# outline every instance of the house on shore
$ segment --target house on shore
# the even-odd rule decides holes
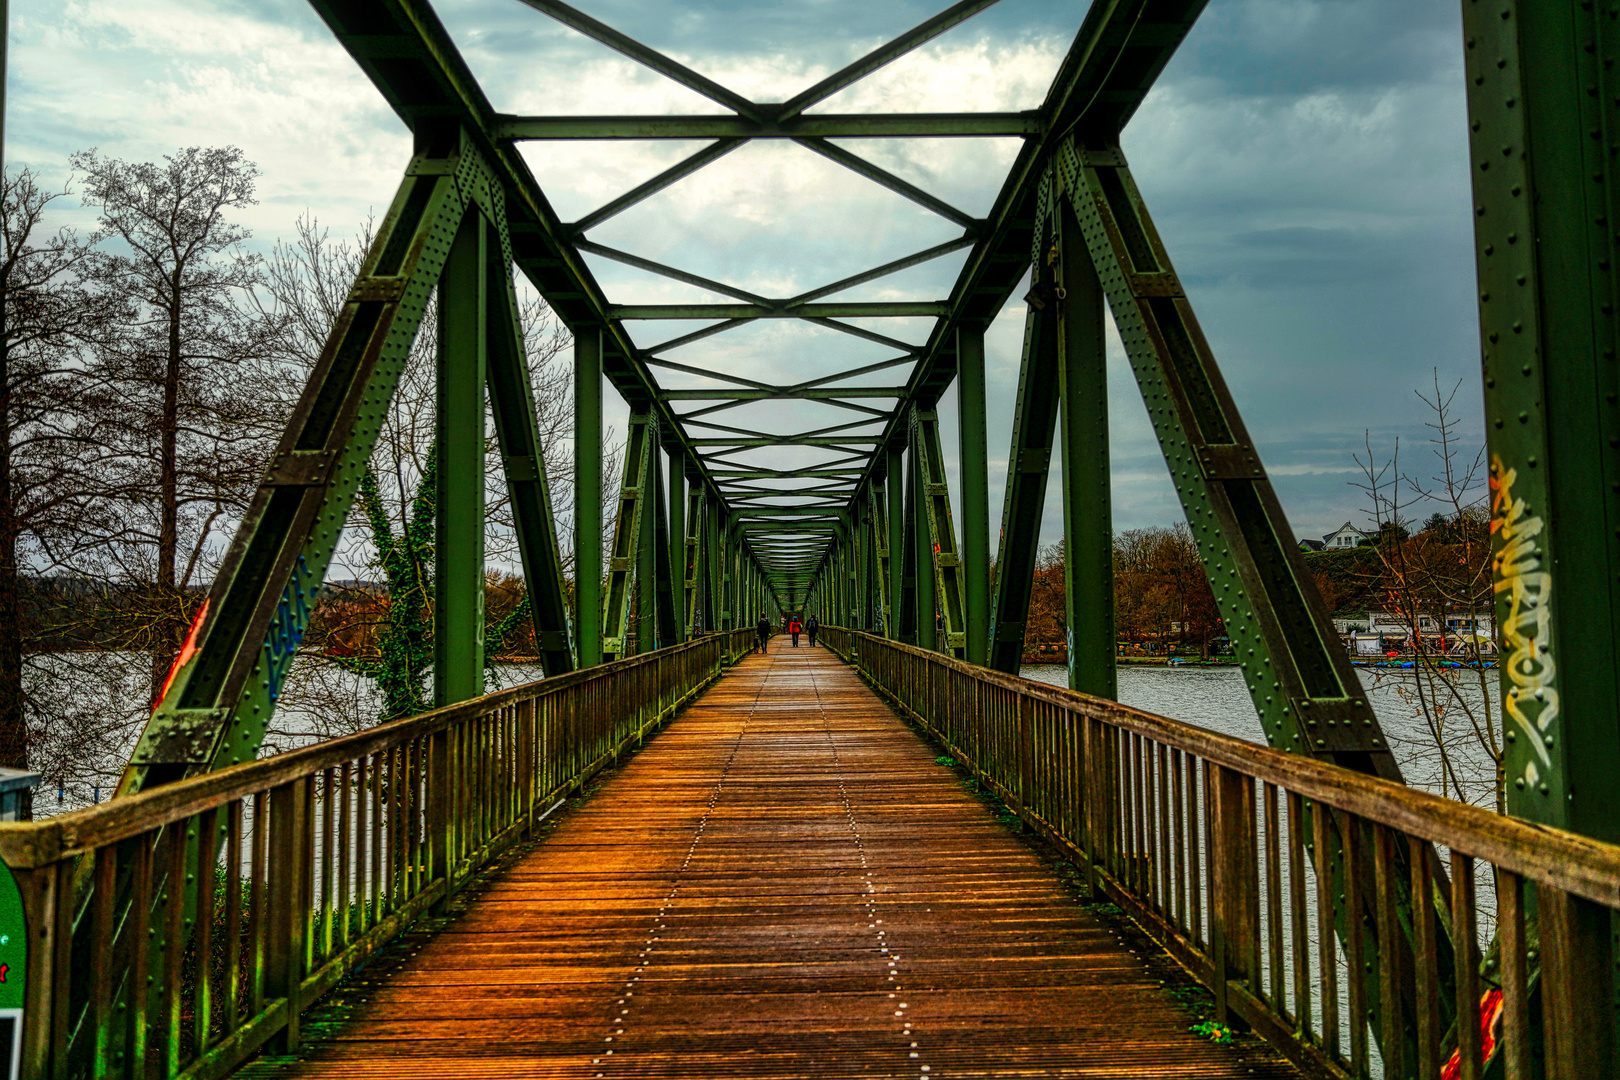
[[[1340,528],[1318,540],[1307,538],[1300,539],[1299,544],[1302,550],[1311,551],[1323,551],[1352,549],[1358,546],[1362,540],[1370,538],[1373,534],[1356,528],[1347,520]]]

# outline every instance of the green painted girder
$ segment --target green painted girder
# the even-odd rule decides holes
[[[1143,0],[1097,0],[1091,7],[1038,112],[1044,121],[1043,133],[1026,139],[952,288],[949,300],[950,313],[936,324],[909,380],[907,398],[885,431],[886,445],[904,445],[907,404],[931,409],[956,375],[957,330],[992,322],[1028,271],[1038,183],[1059,137],[1078,127],[1116,132],[1129,120],[1205,6],[1205,0],[1165,5]],[[875,461],[867,467],[865,481],[869,484],[882,469]]]
[[[873,484],[868,489],[867,495],[873,550],[874,585],[876,608],[884,623],[879,631],[887,634],[892,624],[891,583],[890,561],[891,555],[891,544],[885,494],[882,484]]]
[[[725,447],[740,450],[763,447],[794,446],[849,448],[853,445],[879,445],[882,441],[881,436],[794,436],[790,435],[762,436],[726,438],[719,437],[705,438],[689,438],[688,444],[695,447]],[[710,454],[702,456],[713,457],[717,455]]]
[[[631,634],[630,615],[638,569],[638,553],[644,545],[642,515],[654,512],[650,506],[655,472],[654,453],[657,443],[656,421],[648,411],[631,412],[627,426],[627,437],[615,528],[609,554],[606,585],[604,589],[602,631],[603,636],[602,653],[606,662],[628,655]]]
[[[790,301],[777,300],[761,304],[615,304],[609,309],[615,317],[624,320],[691,320],[728,319],[732,320],[902,317],[938,317],[946,312],[946,304],[933,301],[863,302],[823,302],[792,305]]]
[[[738,115],[644,116],[501,116],[493,129],[497,137],[516,140],[780,139],[784,138],[1025,137],[1045,133],[1041,116],[1032,112],[896,113],[892,114],[819,114],[782,120],[751,120]]]
[[[863,471],[859,468],[835,469],[812,468],[803,470],[748,469],[730,470],[712,470],[710,474],[717,484],[722,487],[746,481],[780,478],[858,478]]]
[[[484,257],[497,262],[503,278],[511,257],[500,180],[475,143],[458,137],[413,160],[227,554],[180,664],[137,744],[117,789],[120,796],[255,757],[354,498],[424,310],[464,218],[478,213],[494,227],[485,238]],[[484,307],[471,309],[496,329],[486,374],[491,392],[505,394],[516,377],[511,361],[523,351],[502,336],[515,314],[503,289],[484,289]],[[524,428],[520,409],[502,413],[503,450],[520,474],[539,440]],[[543,543],[530,532],[524,565],[544,573]],[[530,505],[529,521],[549,528],[550,507]],[[524,498],[545,501],[545,491],[519,476],[517,482],[531,484]],[[530,578],[543,602],[548,583]]]
[[[943,618],[944,650],[960,659],[966,655],[965,575],[955,531],[937,413],[918,409],[914,411],[913,447],[918,471],[920,513],[925,526],[925,537],[932,552],[931,569],[937,600]]]
[[[438,707],[482,696],[484,689],[485,382],[488,365],[489,295],[506,270],[497,259],[497,277],[490,281],[486,247],[492,247],[482,212],[464,214],[445,263],[437,291],[439,335],[435,352],[435,389],[436,451],[433,607],[433,704]]]
[[[688,421],[688,426],[714,432],[720,432],[745,438],[801,438],[838,436],[857,437],[864,433],[858,430],[872,427],[873,421],[865,418],[808,430],[786,433],[776,433],[749,427],[741,427],[710,421]]]
[[[1301,557],[1300,550],[1118,145],[1087,145],[1071,139],[1058,148],[1053,180],[1072,201],[1082,236],[1110,308],[1268,743],[1287,752],[1310,755],[1347,768],[1403,783],[1400,770]],[[1380,971],[1387,977],[1401,1017],[1384,1029],[1403,1033],[1395,1043],[1382,1046],[1386,1060],[1401,1061],[1416,1029],[1417,996],[1411,934],[1406,929],[1393,941],[1381,941],[1373,928],[1376,898],[1366,881],[1360,893],[1335,901],[1337,920],[1363,919],[1365,955],[1348,959],[1367,1002],[1380,1002]],[[1442,926],[1437,941],[1437,971],[1443,1015],[1450,1015],[1454,967],[1448,938]],[[1410,859],[1404,849],[1396,853],[1397,905],[1409,915]],[[1343,835],[1333,828],[1334,858],[1341,861],[1345,844],[1364,844],[1365,835]],[[1426,850],[1440,895],[1444,909],[1445,872],[1433,850]]]
[[[1620,761],[1620,510],[1620,333],[1615,222],[1620,221],[1620,186],[1615,175],[1620,126],[1613,104],[1620,87],[1614,66],[1620,56],[1612,5],[1506,0],[1485,10],[1463,6],[1492,535],[1496,625],[1503,650],[1500,674],[1508,812],[1610,842],[1620,842],[1620,797],[1613,779]]]
[[[757,524],[763,521],[798,525],[800,520],[847,522],[848,512],[841,507],[821,505],[813,506],[745,506],[732,512],[737,519]]]
[[[1088,146],[1066,142],[1056,162],[1056,174],[1075,206],[1079,225],[1126,350],[1269,743],[1289,752],[1309,754],[1399,782],[1399,769],[1321,601],[1258,456],[1117,145]]]
[[[989,503],[984,328],[964,326],[958,330],[958,463],[963,508],[962,559],[963,604],[965,623],[965,658],[976,665],[987,663],[990,596],[990,560],[988,546]]]
[[[1059,406],[1058,370],[1061,362],[1062,339],[1059,332],[1058,265],[1055,252],[1040,252],[1026,314],[1019,379],[1015,398],[997,563],[998,571],[991,606],[987,666],[1014,675],[1020,669]],[[1043,201],[1051,201],[1050,185],[1045,185]]]
[[[739,402],[770,400],[814,400],[821,401],[843,398],[901,398],[906,390],[901,386],[874,386],[870,387],[810,387],[806,388],[784,387],[737,389],[718,388],[710,389],[672,389],[661,392],[666,401],[696,400],[727,400]]]
[[[543,670],[549,677],[569,672],[576,667],[570,640],[567,593],[556,522],[542,452],[527,352],[522,340],[508,244],[503,238],[501,244],[487,246],[492,306],[488,320],[488,393],[531,610],[531,621]],[[492,188],[492,202],[502,193]]]
[[[494,134],[499,118],[427,0],[310,0],[311,5],[389,104],[414,133],[419,148],[433,149],[462,131],[489,164],[506,196],[506,208],[515,262],[566,325],[577,334],[590,326],[601,330],[603,374],[631,407],[649,408],[657,415],[666,438],[689,452],[683,432],[645,364],[645,351],[638,349],[622,324],[611,316],[605,296],[574,243],[569,229],[559,220],[514,145]]]
[[[704,511],[705,493],[699,485],[693,484],[688,489],[684,547],[684,624],[686,637],[690,639],[696,632],[700,613],[699,600],[699,584],[702,561],[703,515]]]
[[[663,190],[707,167],[742,145],[741,140],[722,140],[701,149],[632,188],[566,226],[567,230],[576,240],[595,227],[643,202]]]
[[[756,104],[570,6],[553,0],[522,0],[528,5],[748,119],[789,121],[806,110],[991,5],[996,0],[963,0],[827,77],[781,105]]]
[[[1058,307],[1060,355],[1058,383],[1065,566],[1065,624],[1067,628],[1068,679],[1070,688],[1110,700],[1117,697],[1114,543],[1111,509],[1110,433],[1107,378],[1105,297],[1093,263],[1087,256],[1071,203],[1065,199],[1055,208],[1064,296]]]

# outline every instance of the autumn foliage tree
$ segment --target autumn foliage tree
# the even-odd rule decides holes
[[[1144,646],[1152,642],[1162,649],[1174,646],[1196,646],[1206,656],[1212,639],[1220,634],[1222,625],[1208,579],[1188,527],[1179,522],[1171,526],[1128,530],[1116,535],[1114,559],[1116,630],[1122,640]]]

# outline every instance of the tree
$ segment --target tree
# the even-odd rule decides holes
[[[429,302],[384,421],[360,495],[346,525],[320,607],[324,616],[306,637],[306,648],[282,689],[282,706],[310,717],[321,734],[339,734],[422,710],[432,699],[424,680],[432,664],[433,450],[435,439],[435,379],[436,304]],[[286,329],[275,342],[277,361],[290,373],[282,382],[296,391],[312,369],[346,300],[373,236],[369,221],[352,243],[335,239],[306,213],[289,241],[278,244],[267,260],[262,314],[266,323]],[[538,294],[520,293],[518,314],[535,400],[539,439],[561,540],[571,535],[573,406],[571,371],[564,355],[570,342],[566,331]],[[486,559],[493,564],[517,565],[516,535],[492,423],[486,449]],[[509,643],[523,638],[528,611],[527,593],[502,577],[505,597],[499,605],[486,602],[486,656],[494,661]],[[342,691],[330,669],[363,675],[375,685],[378,700]],[[604,449],[605,503],[616,506],[618,493],[611,489],[620,450],[609,431]],[[611,543],[612,515],[606,515],[603,544]],[[563,544],[564,573],[572,568],[572,551]],[[486,668],[490,685],[499,685],[498,667]],[[294,731],[277,731],[282,738],[298,737]]]
[[[111,392],[97,422],[119,452],[107,495],[125,503],[126,512],[105,539],[106,572],[127,584],[145,588],[145,602],[126,611],[131,643],[150,651],[154,699],[185,634],[205,581],[218,529],[244,510],[266,462],[282,415],[252,393],[277,326],[258,317],[245,299],[264,282],[262,260],[240,247],[250,233],[228,220],[231,213],[252,204],[258,170],[236,147],[190,147],[155,163],[130,163],[88,151],[73,155],[73,166],[84,175],[85,203],[100,211],[99,224],[116,249],[97,251],[89,261],[99,289],[130,304],[132,315],[100,349],[97,373]]]
[[[100,234],[81,236],[69,227],[49,227],[52,203],[70,192],[45,190],[29,169],[7,174],[0,186],[0,765],[23,768],[29,764],[29,714],[24,691],[24,651],[37,629],[22,607],[21,568],[26,550],[36,571],[53,568],[77,546],[78,524],[97,508],[90,496],[101,454],[94,423],[86,419],[84,403],[102,401],[103,390],[86,370],[85,350],[102,339],[124,306],[120,299],[87,287],[83,276]]]
[[[1180,647],[1196,641],[1203,656],[1221,624],[1213,594],[1191,533],[1183,521],[1171,526],[1129,530],[1115,536],[1116,626],[1126,641],[1145,642],[1151,640],[1168,649],[1172,635]]]
[[[1434,758],[1441,794],[1474,802],[1482,786],[1467,766],[1471,759],[1481,759],[1493,772],[1489,788],[1497,811],[1505,814],[1505,780],[1498,710],[1483,662],[1494,648],[1478,633],[1493,604],[1483,447],[1464,448],[1453,403],[1461,381],[1445,392],[1435,373],[1432,392],[1415,391],[1430,412],[1430,442],[1435,472],[1425,479],[1401,472],[1398,439],[1388,458],[1379,461],[1367,439],[1365,455],[1354,456],[1364,480],[1353,484],[1368,497],[1368,513],[1380,542],[1370,548],[1376,557],[1370,573],[1385,602],[1411,632],[1415,667],[1411,696],[1427,736],[1425,751]],[[1447,616],[1462,616],[1467,628],[1424,636],[1424,619],[1436,620],[1443,629]],[[1408,517],[1429,507],[1435,508],[1415,535],[1404,526]],[[1459,659],[1468,665],[1461,671],[1452,665]]]

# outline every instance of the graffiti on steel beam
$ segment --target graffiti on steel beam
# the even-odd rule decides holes
[[[1505,466],[1499,456],[1492,456],[1489,480],[1492,507],[1490,529],[1499,544],[1493,562],[1494,590],[1506,605],[1500,625],[1504,649],[1503,666],[1512,683],[1502,705],[1532,745],[1543,766],[1551,770],[1550,731],[1560,711],[1555,662],[1552,655],[1550,595],[1553,577],[1544,567],[1538,540],[1545,528],[1542,517],[1530,513],[1524,501],[1513,494],[1518,471]],[[1538,786],[1542,778],[1536,761],[1528,761],[1520,781],[1526,788]]]

